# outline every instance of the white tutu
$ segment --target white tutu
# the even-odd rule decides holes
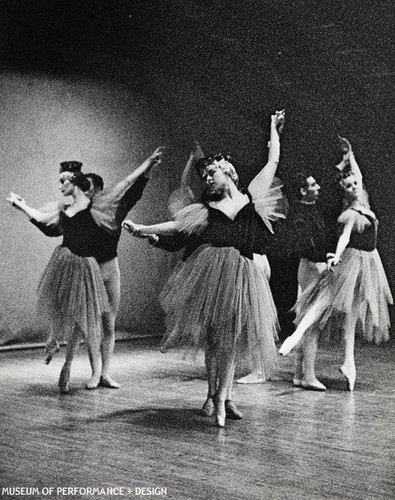
[[[163,343],[164,348],[180,345],[184,345],[189,353],[196,354],[198,349],[205,348],[209,345],[214,348],[217,360],[226,359],[234,349],[238,363],[258,371],[270,378],[276,367],[277,354],[275,344],[277,337],[277,316],[267,277],[262,267],[253,261],[242,256],[239,251],[232,247],[214,247],[202,244],[185,262],[180,263],[173,273],[161,294],[161,303],[167,315],[166,325],[167,329]]]
[[[330,320],[332,333],[342,327],[346,315],[352,315],[352,319],[361,326],[364,339],[378,343],[388,340],[390,323],[388,304],[392,304],[393,300],[383,266],[377,250],[365,251],[352,248],[348,248],[344,251],[340,264],[332,270],[324,273],[308,287],[295,304],[296,318],[295,323],[298,324],[311,306],[313,304],[319,304],[319,328],[323,329]],[[325,335],[328,335],[329,328],[325,330]]]
[[[38,298],[37,311],[41,320],[48,322],[58,329],[61,328],[62,332],[57,332],[57,338],[69,339],[76,325],[80,328],[87,342],[96,340],[102,336],[101,326],[102,314],[110,310],[107,294],[97,261],[92,257],[79,257],[63,246],[57,246],[41,278],[38,288]]]

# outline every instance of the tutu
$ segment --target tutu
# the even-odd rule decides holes
[[[229,352],[236,352],[236,361],[253,370],[259,370],[269,379],[276,367],[277,354],[275,344],[277,324],[276,312],[266,275],[263,268],[255,262],[242,256],[239,251],[232,247],[214,247],[207,245],[202,245],[185,261],[179,264],[173,272],[160,296],[162,306],[167,314],[166,325],[167,329],[163,342],[164,348],[182,345],[186,347],[186,353],[196,354],[198,350],[209,345],[214,348],[216,357],[219,362],[229,357]]]
[[[318,325],[321,331],[330,320],[331,329],[327,328],[324,333],[324,337],[328,337],[329,331],[337,331],[344,323],[346,315],[362,326],[363,336],[366,340],[378,343],[389,339],[389,331],[390,321],[388,307],[393,301],[383,266],[377,250],[365,251],[354,248],[348,248],[344,251],[340,264],[332,271],[328,271],[324,273],[308,287],[295,304],[296,318],[295,323],[298,324],[309,309],[314,304],[319,304],[319,314]]]
[[[39,282],[37,311],[40,318],[52,325],[57,329],[61,328],[61,336],[67,340],[72,334],[76,323],[84,334],[85,340],[89,343],[101,338],[101,320],[102,314],[110,310],[107,294],[97,261],[92,257],[79,257],[66,248],[59,245],[55,250]]]

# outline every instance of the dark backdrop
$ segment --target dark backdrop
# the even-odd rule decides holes
[[[140,221],[149,222],[166,217],[166,198],[178,179],[193,140],[198,139],[205,151],[228,151],[237,159],[242,182],[247,183],[266,160],[269,116],[276,109],[285,107],[287,118],[282,144],[280,174],[285,179],[293,170],[308,170],[321,182],[324,205],[332,207],[334,196],[328,180],[332,166],[340,160],[336,137],[339,132],[351,140],[380,220],[379,249],[391,283],[395,282],[393,260],[394,238],[394,77],[394,8],[392,0],[231,0],[155,0],[89,1],[3,0],[0,39],[0,60],[2,75],[17,75],[24,78],[49,79],[49,88],[56,82],[118,90],[114,113],[122,113],[122,94],[141,104],[132,106],[135,123],[141,113],[142,128],[134,127],[134,141],[144,146],[132,148],[133,160],[141,160],[150,147],[164,142],[168,147],[165,169],[151,189],[151,195],[143,200],[139,214]],[[133,243],[140,253],[138,264],[130,277],[129,259],[133,257],[123,242],[120,253],[124,260],[124,295],[132,299],[123,301],[119,327],[130,330],[145,322],[136,311],[130,316],[130,304],[144,280],[148,270],[142,254],[148,250],[139,243]],[[159,318],[154,328],[161,324],[160,309],[156,302],[157,292],[166,275],[161,270],[169,261],[155,254],[154,263],[158,269],[158,286],[150,286],[138,294],[140,308]],[[12,180],[18,184],[18,165],[11,164],[12,154],[4,145],[8,137],[4,131],[1,166],[6,178],[11,167],[14,171]],[[12,271],[19,263],[8,255],[1,260],[11,276],[2,294],[15,294]],[[15,85],[6,90],[17,101],[25,97],[27,87]],[[109,176],[117,180],[124,171],[116,172],[116,160]],[[9,115],[3,114],[3,131],[7,130]],[[29,150],[20,131],[18,136],[29,157]],[[67,100],[62,100],[62,112],[67,113]],[[79,151],[78,136],[71,143]],[[29,278],[34,282],[42,269]],[[2,202],[1,211],[10,210]],[[28,254],[17,257],[26,260]]]

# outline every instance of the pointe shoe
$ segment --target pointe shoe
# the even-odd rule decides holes
[[[215,410],[214,402],[212,397],[208,397],[203,405],[202,409],[202,413],[206,416],[209,417],[213,415]]]
[[[343,374],[347,379],[348,389],[349,391],[353,391],[354,389],[356,378],[356,371],[355,367],[348,368],[344,366],[339,367],[339,372]]]
[[[326,387],[317,379],[310,382],[303,380],[301,382],[301,387],[302,387],[307,390],[318,391],[322,391],[320,392],[326,391]]]
[[[61,371],[58,383],[59,388],[61,393],[64,394],[68,394],[70,389],[70,380],[69,382],[70,376],[70,370],[67,368],[63,367]]]
[[[225,426],[225,416],[220,415],[217,411],[216,416],[217,427],[222,428],[226,427]]]
[[[236,379],[236,383],[241,384],[255,384],[262,383],[266,382],[265,378],[263,377],[261,373],[250,373],[250,374],[237,380]]]
[[[237,420],[241,420],[243,417],[242,413],[238,409],[235,404],[232,400],[226,400],[225,403],[225,407],[226,417],[230,419]]]
[[[285,339],[279,350],[279,354],[285,356],[289,354],[292,350],[301,340],[304,334],[305,333],[301,333],[295,334],[295,333]]]
[[[57,342],[54,344],[47,344],[45,348],[45,364],[49,364],[51,361],[53,357],[60,349],[60,347],[58,343]]]
[[[110,377],[108,376],[101,376],[100,379],[98,386],[100,387],[114,389],[118,389],[120,388],[120,384],[118,383]]]

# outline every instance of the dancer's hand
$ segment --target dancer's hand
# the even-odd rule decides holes
[[[158,243],[159,239],[159,237],[155,234],[151,234],[147,235],[143,235],[143,237],[147,237],[150,244],[154,246]]]
[[[133,223],[131,220],[126,220],[122,222],[122,227],[125,229],[131,234],[136,237],[143,238],[147,238],[148,236],[141,231],[141,228],[143,228],[143,226],[138,224]]]
[[[351,143],[347,140],[349,139],[344,138],[339,135],[338,134],[340,148],[343,154],[345,155],[349,154],[352,150],[352,148]]]
[[[327,264],[328,270],[334,271],[334,267],[336,267],[339,263],[341,259],[334,254],[327,254]]]
[[[285,109],[284,109],[280,111],[276,111],[274,115],[271,116],[272,124],[276,127],[279,134],[282,132],[285,121]]]
[[[155,150],[149,158],[150,166],[150,168],[152,168],[159,165],[161,163],[164,150],[165,150],[165,147],[164,146],[160,146]]]
[[[191,150],[191,155],[196,158],[198,159],[204,157],[204,154],[202,149],[198,141],[195,140],[193,143],[193,146]]]
[[[24,199],[15,193],[11,192],[9,196],[5,199],[8,201],[15,207],[19,209],[24,205],[26,205],[26,203]]]

